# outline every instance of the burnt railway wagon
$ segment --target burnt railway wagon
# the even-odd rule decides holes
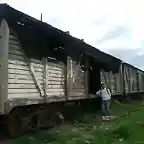
[[[101,81],[104,82],[107,87],[110,88],[111,92],[113,96],[118,95],[125,95],[125,96],[129,95],[134,96],[136,94],[140,96],[140,97],[136,96],[139,98],[142,97],[142,95],[144,91],[144,72],[141,70],[129,64],[122,62],[120,67],[119,72],[116,73],[108,72],[101,71]]]
[[[5,122],[6,122],[11,135],[16,136],[20,134],[25,129],[35,129],[48,126],[58,118],[62,119],[61,110],[59,106],[72,101],[78,101],[82,99],[90,99],[95,97],[95,93],[100,87],[100,82],[104,82],[107,87],[109,87],[113,95],[121,95],[125,94],[143,92],[144,88],[143,71],[139,70],[132,66],[121,62],[121,60],[107,54],[87,44],[82,40],[73,37],[68,33],[57,29],[45,23],[35,19],[21,12],[14,9],[6,4],[0,4],[0,112],[4,117]]]

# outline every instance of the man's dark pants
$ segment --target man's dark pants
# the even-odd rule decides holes
[[[102,100],[102,112],[103,116],[108,116],[109,114],[110,100]]]

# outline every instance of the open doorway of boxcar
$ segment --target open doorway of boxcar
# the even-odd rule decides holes
[[[100,64],[92,59],[93,60],[90,60],[89,75],[89,94],[91,95],[95,95],[98,90],[99,90],[100,86],[100,81],[101,83],[100,76]]]
[[[98,111],[101,109],[101,99],[100,97],[96,97],[96,93],[100,88],[100,81],[101,83],[100,74],[100,64],[93,59],[90,59],[89,64],[89,96],[94,98],[90,99],[89,98],[89,103],[88,101],[86,102],[90,104],[88,104],[90,109],[90,110],[95,111],[99,110]]]

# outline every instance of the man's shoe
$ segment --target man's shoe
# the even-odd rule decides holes
[[[106,120],[106,117],[104,116],[102,116],[102,120]]]
[[[110,117],[108,116],[106,116],[106,120],[110,120]]]

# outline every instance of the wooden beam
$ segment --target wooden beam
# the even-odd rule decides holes
[[[137,81],[137,91],[139,92],[140,91],[139,78],[139,74],[137,70],[136,75],[137,79],[136,77]]]
[[[67,70],[68,72],[67,65],[67,58],[64,66],[64,86],[65,94],[66,98],[65,96],[66,100],[68,100],[68,87],[67,80],[68,82],[67,75]]]
[[[6,101],[8,97],[8,49],[9,33],[9,28],[7,23],[6,20],[3,19],[1,22],[0,27],[0,112],[1,114],[4,113],[4,101]]]
[[[43,73],[44,85],[43,89],[44,91],[44,102],[46,102],[47,90],[47,66],[48,68],[47,62],[47,58],[45,58],[43,59],[44,65],[44,75]]]
[[[68,89],[68,96],[69,98],[69,94],[72,88],[71,89],[72,85],[72,76],[73,72],[72,69],[73,71],[72,66],[72,60],[70,56],[67,56],[67,83],[68,87],[67,85]]]
[[[121,71],[123,84],[123,93],[125,96],[127,92],[126,91],[126,87],[125,74],[125,68],[124,63],[122,63],[122,67]]]
[[[109,88],[112,93],[111,88],[111,78],[112,72],[110,70],[109,75]]]
[[[85,79],[84,84],[85,82],[85,96],[88,97],[89,97],[89,60],[87,56],[85,56],[85,70],[84,75]]]

